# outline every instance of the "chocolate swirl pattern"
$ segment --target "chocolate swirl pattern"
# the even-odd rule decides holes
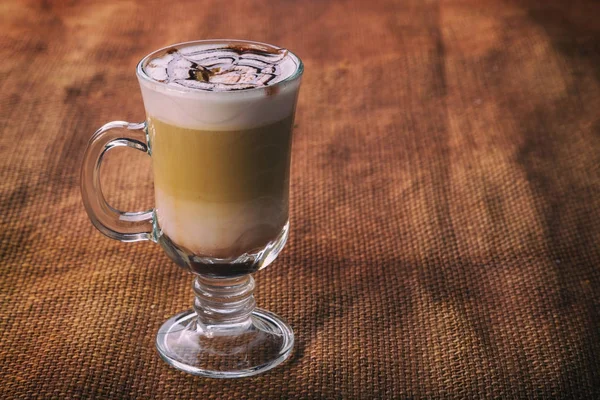
[[[234,91],[268,86],[287,78],[297,68],[294,62],[288,55],[288,51],[284,49],[251,47],[245,46],[225,45],[220,47],[193,46],[169,50],[163,55],[149,61],[144,70],[153,80],[175,86],[207,91]]]

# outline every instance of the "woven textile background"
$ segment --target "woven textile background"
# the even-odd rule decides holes
[[[3,0],[0,11],[0,398],[314,399],[479,398],[600,398],[600,21],[600,4],[592,2],[361,0],[321,1],[39,1]],[[256,274],[258,304],[286,318],[296,331],[294,359],[265,375],[238,381],[209,380],[180,373],[160,360],[154,347],[155,334],[162,321],[192,305],[191,276],[172,264],[158,246],[148,243],[125,244],[109,240],[93,228],[84,211],[79,193],[79,170],[85,146],[94,129],[111,120],[143,121],[144,112],[134,70],[137,60],[156,48],[186,40],[225,37],[251,39],[288,47],[303,58],[306,67],[295,129],[292,185],[291,238],[275,264]],[[113,205],[133,211],[153,205],[150,158],[127,149],[110,153],[102,172],[105,191]]]

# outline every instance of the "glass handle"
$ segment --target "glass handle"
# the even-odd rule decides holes
[[[132,242],[146,240],[152,240],[152,232],[153,210],[137,212],[124,212],[116,209],[108,204],[101,189],[100,176],[100,168],[104,155],[111,149],[124,146],[136,149],[150,155],[146,140],[145,123],[130,123],[122,121],[114,121],[104,125],[94,133],[88,144],[84,157],[81,173],[81,187],[84,206],[91,221],[98,230],[110,238],[125,242]],[[124,136],[122,129],[126,129]]]

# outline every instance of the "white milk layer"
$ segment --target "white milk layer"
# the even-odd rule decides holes
[[[260,250],[279,234],[288,219],[288,200],[280,198],[262,198],[247,202],[223,203],[192,201],[177,199],[157,189],[155,193],[158,219],[161,229],[177,245],[195,254],[223,258],[236,257],[244,253]]]

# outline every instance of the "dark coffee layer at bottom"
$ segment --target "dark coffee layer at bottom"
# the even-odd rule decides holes
[[[227,278],[245,275],[253,273],[269,265],[277,256],[284,246],[287,240],[289,232],[289,223],[286,223],[278,236],[267,244],[264,248],[260,249],[255,252],[232,256],[231,258],[216,258],[197,255],[175,244],[168,236],[163,233],[159,233],[155,238],[156,242],[163,248],[171,260],[181,267],[195,274],[203,275],[222,278]],[[160,228],[156,225],[155,232],[160,232]]]

